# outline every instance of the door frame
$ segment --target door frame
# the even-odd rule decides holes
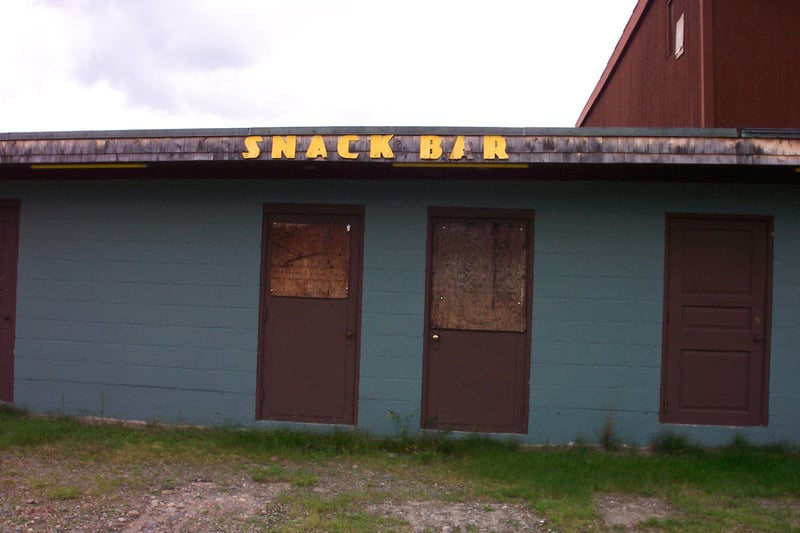
[[[306,215],[310,216],[327,215],[338,215],[359,217],[360,222],[357,237],[359,245],[357,250],[351,250],[351,274],[358,290],[353,304],[355,317],[353,340],[354,346],[354,369],[352,399],[352,419],[346,425],[357,425],[360,376],[361,317],[363,284],[363,262],[365,219],[365,208],[361,205],[327,204],[299,204],[265,203],[262,210],[262,234],[259,294],[259,317],[257,359],[257,379],[255,395],[256,409],[256,420],[272,420],[264,418],[262,396],[265,392],[263,376],[265,355],[264,351],[266,330],[265,323],[267,299],[266,290],[269,285],[268,274],[269,247],[268,243],[269,219],[271,215]]]
[[[711,214],[703,213],[667,213],[665,218],[664,233],[665,250],[664,259],[664,272],[662,318],[662,346],[660,392],[659,399],[659,422],[673,424],[696,424],[692,422],[683,422],[667,416],[666,408],[667,394],[667,370],[669,322],[668,324],[670,273],[670,220],[677,219],[713,220],[747,221],[766,223],[766,249],[764,315],[764,328],[762,344],[763,353],[761,389],[761,409],[759,413],[760,421],[754,426],[767,426],[769,409],[769,390],[772,319],[773,282],[773,267],[774,221],[772,216],[766,215],[744,215],[715,213]]]
[[[523,219],[528,222],[529,232],[527,240],[526,265],[526,291],[525,312],[526,328],[524,343],[524,365],[522,391],[524,400],[523,411],[520,416],[521,424],[518,434],[527,434],[530,414],[531,354],[532,339],[533,271],[535,235],[535,211],[531,209],[445,207],[429,206],[428,211],[428,218],[426,230],[426,265],[425,276],[423,350],[422,393],[420,415],[420,424],[423,429],[438,429],[428,424],[428,411],[431,341],[431,308],[433,245],[433,231],[432,223],[435,218],[466,218],[496,220],[511,219]]]
[[[14,251],[13,263],[8,281],[10,288],[8,296],[11,303],[9,325],[9,338],[10,350],[8,354],[4,355],[0,352],[0,358],[5,358],[5,361],[0,360],[0,365],[6,364],[10,372],[4,377],[0,378],[0,402],[14,402],[15,348],[17,291],[18,278],[19,244],[20,211],[21,203],[19,199],[0,199],[0,208],[15,210],[15,228],[11,242],[5,244]],[[0,320],[5,318],[0,316]]]

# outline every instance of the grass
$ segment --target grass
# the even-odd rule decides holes
[[[116,424],[90,425],[66,418],[42,418],[0,407],[0,450],[23,454],[46,454],[54,459],[67,458],[83,467],[96,461],[127,465],[128,473],[110,467],[109,479],[92,474],[87,492],[107,493],[119,488],[142,486],[141,478],[157,464],[165,488],[180,483],[170,472],[179,472],[187,465],[223,464],[259,483],[288,482],[294,489],[282,498],[290,520],[289,530],[365,531],[401,527],[390,520],[364,512],[364,504],[383,496],[355,490],[322,495],[313,490],[322,475],[343,464],[358,463],[363,468],[390,473],[395,481],[418,476],[423,484],[456,487],[447,499],[527,503],[554,528],[567,531],[599,528],[592,497],[604,493],[659,497],[676,512],[668,519],[649,519],[645,525],[655,531],[712,531],[747,530],[800,532],[800,456],[792,446],[757,447],[738,436],[729,446],[709,450],[698,447],[679,435],[661,435],[653,442],[653,451],[629,450],[611,452],[586,446],[521,449],[517,444],[476,438],[456,439],[438,435],[397,439],[377,439],[358,432],[344,431],[323,435],[298,432],[245,430],[230,428],[165,428],[152,425],[136,428]],[[80,498],[80,482],[50,487],[43,495],[55,501]],[[423,492],[404,496],[424,498]]]
[[[251,478],[254,482],[263,483],[285,481],[290,481],[291,477],[288,473],[285,468],[279,465],[271,464],[269,465],[256,467],[251,474]]]
[[[697,451],[687,455],[675,455],[631,453],[611,454],[589,449],[575,451],[559,449],[513,454],[506,451],[490,448],[457,464],[464,475],[480,482],[481,489],[488,497],[524,499],[543,515],[554,517],[555,524],[566,527],[590,520],[593,513],[591,497],[596,493],[618,493],[661,497],[685,516],[665,523],[664,530],[690,530],[694,529],[727,531],[736,526],[777,531],[784,530],[790,524],[777,518],[765,520],[766,509],[754,505],[754,500],[765,499],[798,498],[800,494],[800,459],[796,453],[766,451],[754,447],[746,450],[733,448]]]
[[[76,499],[80,495],[80,491],[77,487],[67,486],[57,486],[59,485],[49,488],[47,495],[50,499],[55,500],[67,500]]]

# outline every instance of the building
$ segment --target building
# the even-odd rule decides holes
[[[800,18],[800,3],[794,0],[640,0],[601,78],[578,120],[577,126],[599,127],[800,128],[800,102],[796,89],[800,83],[800,41],[796,34],[796,23]]]
[[[188,423],[301,428],[354,428],[377,434],[395,434],[398,419],[413,432],[420,428],[512,434],[527,443],[597,440],[607,420],[624,441],[645,445],[654,434],[671,429],[713,445],[740,433],[757,442],[800,441],[800,194],[800,137],[794,133],[728,129],[373,129],[353,128],[0,134],[1,292],[0,398],[36,411]]]

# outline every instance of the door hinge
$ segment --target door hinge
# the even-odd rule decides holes
[[[263,405],[265,396],[265,393],[263,388],[262,387],[259,391],[259,403]]]
[[[667,402],[666,398],[662,400],[662,414],[666,414],[667,410]]]

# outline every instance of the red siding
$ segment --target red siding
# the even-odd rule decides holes
[[[800,42],[795,29],[800,18],[800,0],[641,0],[612,59],[578,122],[578,126],[617,127],[675,127],[800,128],[800,100],[797,96],[797,88],[800,84]],[[679,59],[669,50],[675,23],[682,13],[685,21],[685,52]]]
[[[800,86],[800,37],[797,32],[800,21],[800,1],[794,0],[714,0],[712,18],[714,55],[714,127],[800,128],[800,98],[797,91]]]
[[[675,21],[683,12],[685,21],[684,54],[676,60],[671,48],[669,7],[664,0],[650,1],[607,82],[579,126],[652,127],[701,127],[701,82],[700,3],[695,0],[673,0],[672,7]]]

